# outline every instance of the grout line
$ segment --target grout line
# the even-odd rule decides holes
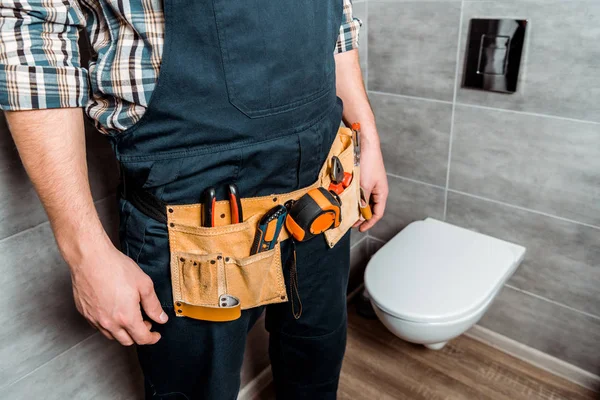
[[[473,104],[460,102],[456,102],[455,105],[458,106],[468,107],[493,111],[517,114],[521,115],[539,117],[566,121],[578,123],[582,123],[596,125],[600,125],[600,121],[585,120],[540,113],[493,107]],[[402,98],[407,99],[437,103],[446,104],[455,104],[451,101],[447,101],[423,97],[399,94],[372,90],[369,90],[369,93],[385,96]]]
[[[384,240],[376,237],[375,236],[371,236],[369,237],[375,241],[382,243],[384,243],[384,244],[388,242]]]
[[[31,227],[27,228],[15,233],[1,239],[0,240],[0,244],[12,238],[18,238],[19,236],[27,234],[27,233],[36,229],[42,226],[42,225],[49,224],[48,220],[45,221]]]
[[[248,382],[239,390],[237,400],[250,400],[261,394],[264,389],[272,382],[272,375],[271,366],[270,364],[265,368],[251,380]]]
[[[12,234],[6,237],[0,239],[0,244],[1,244],[5,241],[12,238],[16,238],[38,228],[42,226],[42,225],[49,224],[49,220],[47,218],[47,214],[46,216],[46,220],[38,224],[24,229],[18,232]],[[104,197],[93,201],[94,204],[96,205],[102,201],[103,201],[115,195],[115,193],[112,193]]]
[[[394,178],[407,181],[414,183],[425,185],[431,187],[437,188],[438,189],[445,190],[445,187],[417,180],[394,174],[390,173],[387,173],[388,176]]]
[[[592,373],[561,359],[501,334],[480,325],[475,325],[465,333],[466,336],[499,350],[522,361],[579,385],[595,391],[600,387],[600,377]]]
[[[364,282],[362,282],[353,290],[346,296],[347,300],[348,303],[352,301],[364,288]]]
[[[449,186],[451,165],[452,149],[454,134],[455,116],[458,88],[459,71],[461,63],[460,60],[461,44],[463,20],[464,1],[461,1],[460,12],[458,37],[457,42],[455,73],[453,97],[451,117],[450,132],[448,150],[447,168],[446,179],[444,194],[444,206],[443,210],[442,221],[446,221],[448,200],[448,192]]]
[[[88,341],[99,333],[98,331],[95,331],[87,337],[81,340],[53,357],[32,370],[24,375],[9,383],[5,385],[0,387],[0,392],[16,384],[29,376],[33,374],[53,361],[66,353]]]
[[[449,104],[447,105],[453,104],[453,102],[429,98],[415,96],[405,95],[393,93],[370,90],[369,93],[386,96],[393,97],[416,100],[421,101],[432,102],[436,103]]]
[[[465,103],[457,102],[456,105],[474,108],[501,112],[518,114],[522,115],[540,117],[561,120],[572,122],[581,123],[591,124],[596,125],[600,125],[600,122],[588,120],[584,120],[553,115],[523,111],[508,109],[491,107],[487,106]]]
[[[473,198],[493,203],[512,208],[528,212],[547,217],[565,222],[583,226],[594,229],[600,230],[600,226],[598,226],[591,224],[562,217],[536,210],[500,201],[464,192],[452,189],[448,189],[448,192],[454,193]]]
[[[356,247],[362,242],[367,239],[368,236],[364,236],[360,239],[350,247],[351,250]]]
[[[545,297],[525,290],[521,289],[509,284],[505,284],[505,286],[511,289],[533,297],[538,299],[552,304],[566,309],[571,311],[585,316],[600,321],[600,316],[588,313],[588,312],[577,309],[567,305]]]

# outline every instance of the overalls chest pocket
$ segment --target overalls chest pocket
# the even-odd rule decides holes
[[[229,101],[237,108],[251,118],[263,117],[287,111],[315,100],[329,93],[335,68],[333,54],[342,14],[342,2],[329,0],[302,0],[302,8],[297,5],[297,0],[255,0],[250,7],[247,1],[213,0],[219,41]]]

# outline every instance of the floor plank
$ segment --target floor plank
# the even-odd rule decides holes
[[[600,394],[579,386],[466,336],[462,336],[452,341],[442,351],[434,351],[402,341],[393,335],[377,320],[366,320],[357,315],[350,305],[349,318],[348,343],[338,393],[338,400],[435,400],[439,399],[448,400],[599,400]],[[272,384],[253,400],[274,400],[275,396]]]

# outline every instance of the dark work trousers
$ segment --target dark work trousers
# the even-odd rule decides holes
[[[144,116],[131,128],[110,138],[128,184],[148,191],[168,204],[199,203],[202,192],[209,186],[216,186],[218,199],[226,199],[224,189],[227,183],[236,183],[243,198],[288,192],[313,184],[341,122],[342,105],[335,93],[335,66],[333,53],[342,15],[342,0],[284,0],[251,2],[223,0],[164,0],[165,19],[165,42],[159,79]],[[155,345],[138,347],[138,355],[145,378],[147,399],[236,399],[240,384],[240,372],[247,333],[266,308],[266,324],[271,337],[269,350],[278,399],[335,399],[347,332],[345,299],[349,261],[349,239],[347,235],[331,250],[321,236],[296,245],[299,295],[303,306],[302,316],[295,320],[289,302],[243,311],[241,318],[230,322],[210,322],[175,316],[171,288],[167,226],[147,216],[125,199],[120,199],[122,249],[153,279],[157,294],[170,319],[166,325],[153,325],[163,338]],[[293,252],[289,239],[282,246],[283,266]],[[289,271],[284,268],[288,292],[290,299]]]

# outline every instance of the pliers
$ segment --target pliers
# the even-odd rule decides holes
[[[216,191],[214,187],[210,186],[204,191],[202,201],[203,209],[202,226],[207,227],[214,227],[215,225]],[[232,183],[228,185],[228,195],[230,203],[231,213],[231,223],[234,224],[243,222],[243,214],[241,202],[237,186]]]

